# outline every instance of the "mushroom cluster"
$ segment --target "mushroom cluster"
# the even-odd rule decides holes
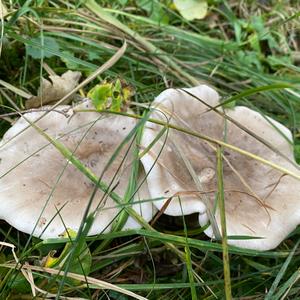
[[[40,118],[44,112],[30,112],[23,115],[6,133],[0,143],[0,217],[21,231],[43,238],[56,237],[68,228],[77,231],[82,221],[83,216],[95,187],[93,183],[73,165],[50,143],[33,127],[28,128],[28,121],[35,122],[38,127],[49,135],[62,143],[87,167],[95,174],[99,176],[103,173],[101,180],[111,186],[114,191],[123,197],[126,191],[130,176],[133,157],[131,148],[124,146],[107,169],[106,165],[116,150],[136,124],[133,118],[114,115],[106,115],[93,112],[75,112],[75,110],[89,109],[93,108],[90,101],[86,101],[73,109],[69,106],[60,106],[55,110],[51,111],[44,117]],[[98,190],[90,208],[90,212],[96,212],[96,216],[89,234],[91,235],[109,231],[112,223],[120,210],[116,203],[102,191]],[[149,193],[146,184],[142,184],[135,196],[133,208],[148,222],[156,211],[150,202],[139,203],[139,199],[149,199]],[[124,228],[133,228],[140,227],[138,223],[129,217]],[[141,170],[140,177],[144,176]]]
[[[170,129],[163,132],[164,126],[156,123],[147,122],[142,141],[142,147],[149,150],[141,159],[148,176],[147,178],[150,194],[153,198],[162,197],[166,199],[153,203],[158,209],[165,208],[167,199],[172,199],[165,210],[165,214],[176,215],[199,213],[199,222],[201,226],[209,225],[205,232],[210,237],[215,238],[220,231],[220,213],[217,205],[216,144],[177,130],[176,126],[226,143],[251,153],[256,156],[277,164],[299,175],[299,171],[294,160],[291,133],[286,127],[274,120],[246,107],[238,106],[232,109],[213,108],[220,105],[218,92],[207,86],[203,85],[197,87],[181,90],[169,89],[161,93],[153,102],[151,118],[173,125]],[[290,176],[284,174],[252,157],[247,156],[240,152],[225,148],[222,155],[223,163],[223,172],[225,203],[225,211],[229,240],[230,244],[247,248],[263,250],[274,248],[300,223],[300,182]]]
[[[160,94],[152,103],[150,119],[145,126],[141,141],[141,186],[135,195],[133,208],[148,222],[159,209],[170,216],[178,216],[198,213],[200,226],[206,226],[205,233],[212,238],[220,238],[220,212],[217,204],[218,184],[216,151],[217,147],[216,141],[221,141],[233,147],[224,147],[222,154],[226,223],[230,244],[252,249],[265,250],[275,248],[300,222],[300,184],[298,180],[263,162],[263,158],[299,176],[300,172],[293,157],[292,134],[286,127],[274,120],[246,107],[222,108],[218,92],[204,84],[190,89],[169,89]],[[96,175],[103,174],[102,180],[111,186],[116,193],[123,197],[126,191],[134,158],[132,149],[127,144],[114,158],[112,164],[106,169],[107,164],[118,147],[136,125],[136,120],[125,116],[96,113],[89,110],[92,106],[91,101],[85,101],[74,109],[67,105],[59,107],[41,118],[42,112],[30,112],[21,117],[6,133],[0,143],[0,217],[20,230],[42,238],[55,237],[69,228],[77,231],[95,188],[94,184],[71,163],[33,127],[28,128],[28,121],[33,122],[42,130],[62,143]],[[110,231],[113,219],[120,213],[120,207],[102,191],[98,190],[89,211],[97,213],[89,235]],[[130,216],[123,229],[134,228],[141,226]],[[157,199],[152,203],[141,199]],[[245,156],[245,151],[252,154]]]

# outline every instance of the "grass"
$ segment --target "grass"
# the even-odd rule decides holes
[[[0,137],[4,134],[16,117],[24,111],[28,94],[36,95],[42,76],[46,76],[45,63],[59,75],[69,69],[83,72],[83,81],[72,93],[85,94],[99,82],[120,78],[135,88],[131,117],[137,118],[138,124],[120,147],[124,147],[132,142],[136,158],[142,126],[149,117],[145,109],[155,96],[168,87],[186,87],[205,82],[217,89],[226,105],[245,105],[272,117],[291,129],[295,142],[294,148],[295,156],[300,161],[299,27],[299,4],[295,1],[209,1],[209,13],[205,19],[191,22],[182,18],[169,1],[152,1],[150,6],[144,1],[88,1],[2,1],[10,14],[1,19],[0,96]],[[133,164],[125,200],[113,191],[109,183],[102,182],[100,174],[94,174],[61,143],[41,130],[41,134],[96,185],[116,201],[122,212],[114,222],[112,232],[90,237],[86,237],[94,217],[87,214],[77,235],[43,241],[18,231],[4,221],[0,221],[0,299],[34,299],[45,299],[46,295],[53,299],[130,299],[134,296],[155,299],[294,299],[300,298],[299,269],[299,227],[277,248],[264,252],[227,246],[226,235],[221,243],[210,241],[196,223],[196,216],[172,217],[162,215],[151,225],[138,216],[129,204],[137,188],[137,163]],[[222,149],[233,146],[226,143],[226,139],[217,143],[221,146],[218,153],[219,205],[223,212]],[[142,229],[120,231],[129,214],[142,224]],[[173,126],[165,122],[161,136],[171,128],[205,139],[210,137]],[[41,263],[53,251],[57,251],[54,261],[48,262],[47,269],[41,269]],[[32,278],[39,290],[33,290]],[[299,174],[288,172],[299,180]],[[119,154],[117,150],[109,164]],[[261,157],[254,158],[267,163]]]

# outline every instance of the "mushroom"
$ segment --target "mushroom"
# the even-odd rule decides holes
[[[39,119],[44,112],[28,112],[17,121],[6,133],[0,143],[0,218],[5,220],[19,230],[43,238],[56,237],[68,228],[78,231],[86,208],[93,192],[95,185],[73,165],[50,143],[33,127],[24,130],[28,125],[27,119],[32,122]],[[124,116],[111,115],[88,111],[77,112],[69,106],[64,105],[52,111],[35,123],[45,132],[62,143],[87,167],[98,176],[103,172],[106,165],[116,149],[136,124],[135,119]],[[112,189],[122,197],[124,196],[130,176],[133,158],[132,149],[125,145],[108,168],[103,174],[102,181],[111,185]],[[109,231],[113,221],[120,211],[120,207],[109,197],[98,189],[91,206],[89,212],[97,212],[88,235],[92,235]],[[144,183],[135,195],[133,208],[148,222],[156,211],[150,202],[139,202],[140,199],[149,199],[148,187]],[[74,108],[78,110],[93,108],[91,102],[87,101]],[[124,228],[136,228],[140,225],[129,217],[127,223]]]
[[[222,154],[225,204],[225,212],[228,237],[231,245],[260,250],[267,250],[276,247],[300,222],[300,184],[298,180],[237,151],[225,147]],[[163,126],[159,124],[148,122],[145,127],[142,141],[143,155],[141,159],[147,174],[147,181],[152,198],[164,197],[164,200],[154,202],[155,206],[160,210],[166,206],[167,199],[172,198],[164,212],[173,216],[185,214],[198,213],[200,226],[209,225],[205,232],[209,237],[216,238],[220,227],[220,213],[216,204],[217,186],[216,163],[216,144],[171,128],[162,133]],[[169,89],[161,93],[153,102],[151,118],[166,122],[230,144],[276,164],[298,175],[300,174],[294,159],[291,133],[286,127],[274,120],[246,107],[238,106],[232,109],[211,109],[220,104],[218,92],[205,85],[182,90]],[[269,144],[278,151],[270,150]],[[229,238],[236,235],[235,239]]]

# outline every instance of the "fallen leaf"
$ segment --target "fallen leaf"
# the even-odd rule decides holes
[[[3,4],[1,0],[0,2],[0,19],[4,19],[6,16],[7,14],[8,16],[8,11],[4,3]]]
[[[49,104],[58,101],[66,95],[76,87],[78,83],[81,76],[81,72],[66,71],[62,76],[54,75],[49,76],[51,82],[43,77],[42,80],[42,84],[38,91],[38,95],[31,98],[26,102],[26,108],[34,108]]]
[[[34,59],[36,59],[49,58],[55,56],[54,52],[59,52],[60,50],[60,46],[55,39],[51,37],[46,36],[42,39],[39,37],[35,37],[31,39],[28,40],[28,44],[26,44],[26,53]]]
[[[195,19],[202,19],[206,16],[208,7],[207,2],[206,0],[173,0],[173,2],[179,12],[182,16],[184,18],[187,20],[191,21]]]

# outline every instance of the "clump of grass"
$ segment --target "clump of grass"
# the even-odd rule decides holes
[[[92,0],[83,2],[71,1],[14,2],[2,1],[10,13],[2,19],[0,79],[12,85],[15,90],[2,83],[0,89],[0,137],[4,134],[14,120],[14,116],[7,115],[15,110],[24,111],[26,98],[15,89],[21,89],[28,94],[35,94],[42,78],[46,73],[42,65],[45,61],[58,75],[68,69],[80,71],[88,78],[79,91],[83,96],[94,85],[104,80],[123,79],[135,88],[134,102],[138,104],[132,107],[142,122],[146,121],[142,104],[148,105],[158,93],[168,87],[183,87],[205,82],[215,86],[228,104],[243,104],[256,109],[278,120],[292,130],[295,140],[295,155],[300,158],[299,57],[299,4],[292,1],[269,4],[228,1],[210,1],[209,15],[203,21],[187,22],[172,8],[171,1],[152,1],[159,12],[155,14],[141,1],[102,1],[101,6]],[[110,286],[101,286],[97,278],[150,299],[230,299],[230,291],[236,299],[298,299],[300,291],[298,266],[299,262],[298,251],[299,229],[297,229],[274,251],[262,252],[227,246],[226,240],[221,244],[208,240],[195,223],[192,215],[173,219],[162,215],[153,226],[138,220],[144,225],[140,230],[120,231],[119,225],[110,233],[88,238],[85,233],[92,220],[88,216],[83,222],[82,232],[71,242],[67,239],[58,239],[44,242],[11,228],[6,222],[0,221],[0,241],[14,245],[18,261],[17,265],[10,248],[0,243],[0,299],[32,299],[32,286],[28,281],[33,278],[36,285],[54,299],[78,297],[85,299],[130,299],[126,295]],[[38,267],[40,261],[55,249],[59,253],[67,248],[67,260],[62,270],[69,270],[72,264],[82,264],[82,253],[89,248],[92,264],[88,273],[79,270],[80,278],[72,274],[57,274],[58,269],[43,271]],[[58,149],[102,189],[107,189],[78,161],[64,147],[48,137]],[[93,73],[102,65],[121,47],[126,39],[128,48],[119,61],[103,73]],[[128,214],[135,215],[130,207],[119,203]],[[38,300],[46,296],[42,292],[36,291]],[[219,161],[219,175],[222,179],[221,161]],[[130,193],[134,190],[136,183],[133,179]],[[116,201],[123,201],[114,195]]]

